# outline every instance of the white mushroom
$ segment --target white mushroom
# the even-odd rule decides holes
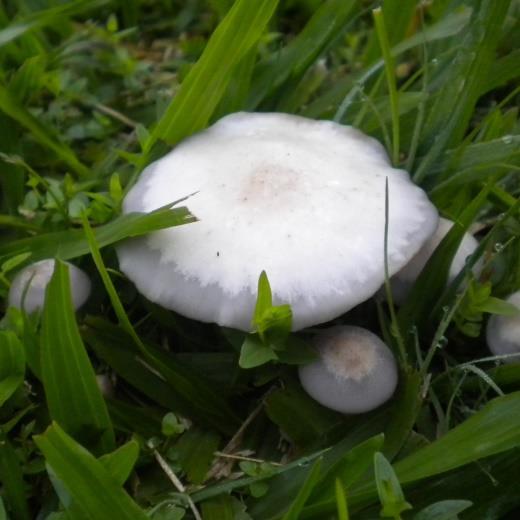
[[[500,315],[492,315],[488,322],[486,333],[487,344],[491,352],[495,355],[518,354],[518,356],[513,356],[504,360],[506,362],[520,362],[520,290],[507,297],[506,301],[518,307],[518,314],[510,316]]]
[[[313,341],[319,356],[318,360],[299,368],[299,376],[302,386],[310,396],[324,406],[343,413],[350,414],[367,412],[381,405],[393,395],[398,381],[398,372],[393,354],[381,339],[366,329],[353,326],[336,326],[319,333]]]
[[[147,299],[192,318],[249,331],[255,303],[258,277],[263,270],[267,271],[273,292],[274,304],[288,303],[292,306],[294,330],[330,320],[371,297],[384,281],[385,179],[389,187],[389,267],[391,275],[405,265],[433,232],[437,224],[437,212],[423,191],[411,182],[407,173],[392,167],[384,149],[378,142],[353,128],[326,121],[316,121],[292,115],[269,113],[237,113],[225,117],[208,129],[183,141],[170,153],[147,168],[124,200],[124,212],[148,212],[195,192],[187,201],[188,208],[200,220],[192,224],[159,231],[143,238],[128,240],[118,247],[120,267]]]
[[[43,307],[45,298],[45,291],[54,271],[55,259],[46,259],[34,263],[21,270],[15,277],[12,282],[9,292],[8,299],[8,305],[13,307],[22,308],[22,303],[24,309],[27,313],[31,313]],[[76,310],[84,304],[88,298],[91,286],[89,278],[86,273],[72,264],[68,263],[73,306]]]
[[[454,223],[450,220],[440,217],[438,226],[434,233],[424,244],[415,256],[398,272],[392,277],[391,281],[392,295],[395,302],[400,305],[403,304],[411,288],[433,253],[450,230]],[[452,261],[449,271],[448,278],[448,283],[454,280],[459,273],[464,268],[466,259],[475,251],[478,246],[478,242],[472,235],[465,233]],[[478,266],[473,270],[478,271]]]
[[[113,397],[114,391],[114,387],[110,378],[107,374],[96,374],[96,381],[99,389],[104,397],[109,398]]]

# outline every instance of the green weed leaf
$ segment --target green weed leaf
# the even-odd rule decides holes
[[[243,344],[242,344],[239,361],[239,366],[244,369],[253,368],[274,360],[278,359],[277,355],[269,346],[264,344],[258,335],[251,334],[246,337]]]
[[[375,480],[379,497],[382,507],[380,516],[384,518],[393,518],[397,520],[401,518],[401,513],[411,508],[410,504],[406,502],[398,479],[391,465],[381,452],[377,452],[374,456],[374,464]]]

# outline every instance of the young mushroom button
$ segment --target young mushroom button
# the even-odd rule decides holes
[[[46,259],[34,263],[24,268],[17,274],[13,280],[9,291],[8,300],[8,306],[23,308],[27,313],[31,313],[43,307],[45,299],[45,294],[47,286],[50,281],[54,271],[55,259]],[[76,310],[82,306],[86,301],[90,293],[91,284],[89,278],[86,273],[72,264],[67,262],[69,273],[73,305]]]
[[[491,352],[496,355],[518,354],[518,356],[512,356],[503,360],[506,362],[520,362],[520,290],[507,297],[506,301],[518,307],[518,314],[510,316],[498,315],[494,315],[489,319],[486,331],[486,337],[488,346]]]
[[[159,231],[145,237],[128,240],[118,246],[120,268],[146,298],[181,314],[198,320],[249,331],[256,298],[258,276],[265,269],[271,283],[274,305],[288,303],[292,306],[294,330],[330,320],[371,297],[384,281],[385,180],[389,189],[389,214],[388,257],[390,274],[394,274],[410,260],[437,226],[438,214],[423,191],[412,183],[407,172],[392,167],[384,149],[378,142],[353,128],[327,121],[316,121],[297,116],[274,113],[236,113],[225,117],[206,130],[183,141],[170,153],[147,168],[124,200],[124,212],[149,212],[191,194],[186,204],[199,221],[191,224]]]
[[[337,326],[318,333],[314,340],[314,344],[319,356],[318,360],[299,368],[299,376],[302,386],[309,395],[325,407],[347,414],[354,414],[366,412],[378,407],[393,395],[398,381],[398,372],[394,357],[390,350],[376,335],[365,329],[353,326]]]

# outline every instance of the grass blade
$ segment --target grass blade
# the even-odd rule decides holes
[[[434,252],[412,288],[407,300],[398,313],[398,319],[402,330],[410,330],[412,326],[416,326],[419,331],[423,330],[426,324],[431,322],[432,316],[431,312],[441,297],[445,289],[449,269],[454,255],[464,234],[485,202],[491,186],[486,186],[481,191],[456,220],[453,226]]]
[[[476,102],[484,90],[485,83],[484,79],[493,61],[495,50],[500,38],[502,25],[509,6],[509,0],[487,0],[482,2],[480,6],[473,14],[471,22],[471,29],[463,40],[460,50],[450,62],[450,75],[455,79],[447,82],[445,87],[438,93],[437,100],[431,107],[429,117],[425,125],[425,135],[421,147],[423,151],[428,150],[414,175],[415,182],[421,182],[431,167],[442,153],[448,143],[458,143],[463,136],[475,107]]]
[[[47,26],[51,25],[57,21],[60,17],[69,17],[104,5],[111,2],[108,0],[73,0],[61,5],[57,5],[52,7],[34,12],[29,15],[17,20],[11,24],[5,27],[0,30],[0,47],[11,42],[17,38],[30,31]]]
[[[5,403],[23,382],[25,371],[25,355],[24,348],[22,344],[13,332],[7,331],[0,331],[0,407]]]
[[[520,406],[520,392],[515,392],[508,395],[494,399],[484,406],[484,408],[466,421],[453,429],[442,438],[414,453],[405,459],[396,463],[394,468],[401,483],[407,483],[438,474],[488,456],[520,446],[520,416],[516,412]]]
[[[29,520],[31,517],[25,491],[25,485],[20,461],[12,445],[5,437],[2,432],[0,435],[0,479],[3,490],[2,494],[7,503],[8,509],[13,514],[13,518],[18,518],[21,520]]]
[[[102,452],[110,451],[115,444],[114,434],[106,406],[96,382],[95,375],[79,333],[72,305],[70,282],[67,266],[60,261],[56,261],[54,274],[47,288],[45,303],[43,311],[41,338],[42,342],[41,363],[42,380],[51,417],[62,425],[72,436],[86,440],[94,446],[98,444]]]
[[[365,474],[368,469],[372,466],[374,454],[382,448],[384,441],[384,436],[379,434],[361,443],[350,450],[342,457],[323,475],[321,480],[314,492],[311,500],[312,504],[334,498],[333,484],[340,481],[344,489],[351,487],[355,482]]]
[[[67,260],[88,254],[90,250],[87,240],[82,230],[72,229],[68,230],[43,234],[6,243],[0,246],[0,259],[10,258],[30,251],[31,256],[18,266],[21,267],[41,259],[57,257],[63,260]],[[105,247],[126,238],[144,235],[153,231],[190,223],[196,220],[185,207],[171,209],[167,208],[161,208],[148,214],[136,213],[125,214],[102,226],[97,227],[93,232],[100,247]]]
[[[373,17],[385,65],[385,71],[390,99],[392,119],[392,162],[394,166],[398,164],[399,160],[400,137],[399,132],[399,109],[398,94],[396,85],[395,70],[395,64],[391,51],[382,9],[378,8],[373,10]]]
[[[248,0],[237,0],[210,38],[203,54],[184,81],[179,92],[175,97],[153,131],[145,147],[147,153],[159,137],[171,144],[175,144],[184,138],[204,128],[225,92],[234,66],[238,63],[257,42],[263,32],[277,5],[278,0],[258,0],[253,7]]]
[[[319,482],[322,459],[318,458],[314,463],[303,485],[300,489],[297,496],[291,505],[287,513],[283,516],[283,520],[298,520],[305,504],[317,483]]]
[[[344,487],[340,479],[336,479],[335,484],[335,491],[337,510],[338,516],[338,520],[349,520],[348,508],[346,494],[344,490]]]
[[[63,482],[74,502],[75,506],[80,508],[85,515],[92,519],[116,518],[120,520],[144,520],[148,518],[105,467],[102,463],[64,432],[55,422],[44,434],[35,436],[34,440],[57,476]]]
[[[72,149],[55,137],[55,133],[46,127],[27,110],[9,91],[5,86],[0,85],[0,110],[16,121],[28,130],[37,141],[45,147],[51,150],[60,159],[76,174],[80,177],[85,177],[89,176],[89,169],[79,161]]]
[[[129,477],[132,470],[137,460],[139,453],[139,445],[137,441],[131,440],[114,451],[103,456],[99,459],[103,464],[110,474],[117,482],[118,484],[123,485]]]
[[[255,110],[270,95],[277,89],[290,79],[292,83],[301,78],[305,72],[312,64],[326,49],[345,27],[349,19],[355,3],[351,0],[328,0],[321,5],[297,37],[279,53],[275,54],[270,58],[259,64],[252,83],[252,88],[248,102],[248,108]],[[277,100],[279,104],[283,100]]]
[[[516,412],[520,406],[520,392],[515,392],[506,396],[497,398],[489,402],[480,411],[433,443],[420,449],[394,464],[393,468],[401,485],[405,487],[423,479],[441,474],[498,453],[502,453],[520,446],[520,415]],[[374,481],[370,480],[352,489],[349,495],[349,503],[352,508],[358,509],[372,503],[378,497]],[[306,508],[305,513],[310,512],[314,515],[324,515],[335,510],[336,504],[334,498],[316,505]]]

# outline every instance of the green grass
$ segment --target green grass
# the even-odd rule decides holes
[[[513,0],[440,0],[436,2],[336,0],[102,0],[96,1],[6,0],[0,4],[0,320],[0,518],[56,520],[129,518],[229,520],[266,519],[514,519],[520,511],[517,475],[520,458],[520,364],[499,365],[486,348],[483,331],[490,312],[510,312],[501,299],[520,288],[520,130],[518,104],[520,2]],[[228,113],[240,110],[282,111],[354,125],[384,143],[394,165],[407,169],[444,216],[456,222],[418,279],[407,302],[399,308],[370,300],[337,320],[371,328],[399,355],[401,374],[397,394],[385,406],[361,416],[344,417],[312,401],[300,386],[293,366],[311,357],[298,334],[288,335],[292,316],[287,306],[273,306],[267,276],[260,278],[254,336],[195,322],[145,301],[119,270],[113,247],[116,242],[163,228],[193,222],[188,199],[148,215],[120,215],[122,199],[145,166],[181,140]],[[65,264],[58,263],[41,315],[28,316],[6,304],[9,284],[19,268],[47,256],[75,262],[92,275],[94,292],[83,310],[73,313]],[[464,270],[447,288],[445,282],[452,256],[466,230],[475,230],[481,245]],[[107,376],[113,391],[103,396],[94,375]],[[486,267],[477,280],[468,268],[481,258]]]

